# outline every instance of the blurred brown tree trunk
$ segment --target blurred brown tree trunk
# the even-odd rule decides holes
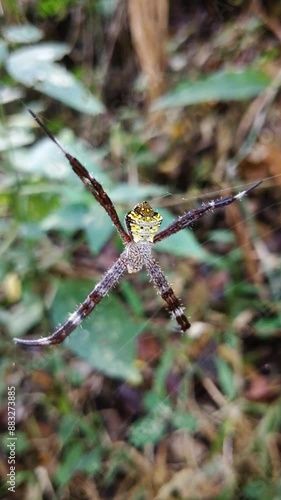
[[[166,51],[167,34],[168,30],[169,4],[168,0],[128,0],[128,9],[129,23],[134,47],[143,73],[147,80],[147,103],[149,104],[163,93],[165,86],[165,71],[167,62]]]

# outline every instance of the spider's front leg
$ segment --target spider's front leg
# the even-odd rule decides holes
[[[55,143],[62,152],[70,164],[74,173],[78,176],[85,186],[92,194],[96,200],[105,210],[108,214],[116,228],[124,244],[131,242],[131,239],[124,229],[121,223],[115,208],[111,200],[99,182],[93,177],[89,173],[86,168],[82,165],[78,159],[69,154],[59,141],[54,136],[51,132],[35,113],[31,110],[28,110],[38,124],[44,131],[49,138]]]
[[[96,306],[109,292],[118,282],[120,278],[127,269],[126,253],[124,251],[119,258],[103,277],[86,299],[74,313],[69,318],[67,322],[56,330],[53,334],[48,337],[37,339],[28,340],[16,338],[13,339],[15,343],[31,346],[36,346],[58,344],[64,341],[71,333],[83,320],[87,316],[91,313]]]
[[[247,189],[242,191],[235,195],[224,198],[217,200],[208,202],[200,207],[193,209],[180,216],[167,227],[161,231],[157,233],[154,237],[153,243],[157,243],[170,236],[190,226],[195,222],[202,217],[207,213],[216,209],[224,207],[236,201],[241,199],[251,191],[260,185],[263,181],[259,181]]]

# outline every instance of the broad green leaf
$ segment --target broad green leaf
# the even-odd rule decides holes
[[[250,480],[244,488],[243,491],[246,500],[263,500],[266,498],[274,498],[274,495],[273,497],[271,496],[273,492],[271,491],[269,496],[269,490],[273,485],[261,479],[252,479],[254,480]],[[277,500],[277,497],[275,497],[276,499]]]
[[[42,317],[43,311],[43,306],[41,301],[33,295],[29,293],[25,293],[22,301],[11,310],[9,311],[0,311],[0,323],[6,326],[12,337],[19,337],[27,332],[38,323],[39,323]]]
[[[76,181],[77,179],[76,175],[74,174],[68,161],[54,143],[49,139],[44,137],[27,150],[22,150],[14,151],[12,159],[13,163],[19,172],[32,173],[49,178],[62,181]],[[69,153],[77,157],[93,176],[97,176],[98,181],[105,185],[109,183],[108,177],[100,168],[100,160],[104,155],[104,151],[96,150],[92,150],[87,143],[77,138],[69,130],[65,130],[57,136],[58,140],[62,143]],[[64,184],[60,185],[61,190]],[[82,181],[77,181],[77,185]]]
[[[4,40],[0,40],[0,64],[2,64],[5,60],[7,58],[8,52],[6,41],[5,43]]]
[[[32,222],[26,222],[28,223],[23,223],[21,224],[19,233],[21,237],[22,237],[27,241],[38,241],[43,239],[44,235],[44,234],[40,226],[40,223]]]
[[[276,333],[280,330],[281,322],[281,315],[278,316],[272,317],[270,317],[266,318],[266,317],[259,319],[255,324],[255,330],[257,334],[258,335],[265,338],[268,337],[272,336],[278,334]]]
[[[61,419],[59,423],[59,427],[57,433],[60,440],[64,447],[70,442],[74,440],[73,439],[74,430],[78,431],[77,427],[79,426],[79,420],[76,413],[75,415],[74,411],[73,413],[64,415]]]
[[[148,198],[161,196],[167,192],[163,187],[151,184],[143,185],[139,184],[135,185],[128,185],[128,183],[119,183],[111,189],[110,197],[117,203],[123,203],[125,202],[132,205],[132,207],[138,203],[147,199]]]
[[[143,317],[144,313],[144,305],[143,298],[141,297],[136,289],[133,285],[125,279],[120,281],[119,286],[119,287],[126,302],[131,309],[134,315],[139,317]]]
[[[65,342],[64,344],[76,354],[84,359],[94,368],[109,376],[117,378],[129,380],[135,383],[140,382],[141,378],[138,369],[134,366],[135,356],[135,350],[136,336],[141,332],[141,322],[138,326],[135,321],[131,320],[125,308],[120,301],[114,294],[114,289],[110,296],[103,299],[103,300],[92,313],[91,316],[83,321],[81,326],[76,329]],[[77,305],[83,301],[94,287],[93,283],[89,281],[83,281],[67,280],[59,286],[52,308],[52,316],[54,325],[61,324],[66,320],[69,314],[77,309]]]
[[[10,102],[12,102],[19,99],[23,97],[23,92],[21,89],[14,87],[6,86],[2,85],[1,87],[0,85],[0,104],[6,104]]]
[[[214,230],[208,232],[211,241],[213,241],[224,244],[231,244],[235,243],[235,239],[234,234],[230,231],[226,229],[214,229]]]
[[[218,379],[224,394],[230,399],[231,399],[237,395],[237,389],[235,383],[235,379],[234,374],[229,365],[224,359],[220,358],[216,358],[215,360],[217,369],[218,371]]]
[[[81,439],[81,441],[73,443],[72,446],[68,446],[67,451],[60,464],[56,471],[55,480],[61,485],[68,483],[72,476],[77,470],[79,461],[83,455],[84,451],[84,444]]]
[[[31,143],[33,139],[33,135],[30,131],[23,128],[11,127],[4,127],[0,126],[0,151],[12,150],[12,149],[20,147]]]
[[[156,244],[154,248],[158,251],[165,252],[178,256],[191,258],[201,262],[209,261],[210,255],[198,242],[191,229],[187,228],[167,238],[161,242]],[[163,208],[161,210],[161,214],[163,218],[162,228],[166,227],[177,218],[168,210]]]
[[[46,217],[42,223],[42,229],[46,231],[53,230],[59,230],[65,232],[63,233],[72,234],[78,230],[83,228],[85,224],[85,220],[87,213],[87,207],[82,204],[74,204],[70,205],[65,205],[55,211],[47,217]]]
[[[83,226],[85,230],[87,240],[91,250],[95,255],[99,254],[100,250],[104,247],[105,244],[116,230],[110,218],[103,208],[97,203],[93,201],[93,208],[89,211],[85,217]]]
[[[173,347],[168,347],[165,351],[161,357],[160,363],[155,373],[154,380],[154,391],[160,399],[165,397],[166,393],[166,382],[168,374],[172,368],[174,361],[174,357],[175,355]]]
[[[62,57],[71,50],[67,44],[51,43],[45,43],[35,46],[22,48],[14,52],[8,57],[6,65],[8,73],[16,80],[29,87],[32,87],[41,92],[81,112],[94,115],[104,112],[104,105],[83,86],[81,82],[77,79],[61,65],[53,62],[53,61]]]
[[[156,393],[152,391],[148,391],[144,396],[144,401],[143,401],[145,409],[150,413],[163,419],[168,420],[170,417],[172,412],[170,400],[168,396],[164,395],[161,397]]]
[[[264,73],[258,70],[249,69],[238,71],[223,70],[212,74],[204,78],[200,78],[195,81],[187,80],[180,83],[168,93],[155,102],[153,109],[163,109],[171,107],[181,107],[211,101],[218,101],[241,100],[248,99],[257,95],[267,88],[271,81],[269,77]]]
[[[172,424],[173,424],[175,428],[180,429],[187,430],[193,432],[195,432],[198,426],[197,424],[197,420],[195,416],[187,412],[181,411],[182,412],[177,411],[172,417]]]
[[[91,475],[92,476],[101,472],[102,468],[102,452],[101,448],[94,448],[90,451],[86,452],[84,452],[78,461],[77,466],[77,470],[84,472]]]
[[[32,86],[39,80],[46,77],[46,70],[51,67],[46,63],[51,63],[63,57],[70,52],[71,49],[69,45],[60,43],[54,43],[49,42],[18,49],[9,55],[6,64],[7,70],[12,77],[23,84],[28,86]]]
[[[36,42],[42,39],[43,35],[42,31],[33,25],[29,24],[23,25],[13,25],[3,28],[2,32],[4,37],[8,42],[13,43],[21,43],[25,44],[32,43]]]
[[[165,431],[166,425],[166,421],[153,415],[149,416],[140,419],[131,425],[130,434],[130,442],[137,447],[143,447],[147,444],[156,444],[160,440],[163,435]]]
[[[48,22],[54,22],[58,23],[63,20],[67,17],[71,11],[72,6],[75,4],[76,0],[40,0],[34,4],[35,11],[41,21],[48,19]]]
[[[89,209],[86,203],[82,204],[83,192],[81,198],[81,203],[75,203],[62,205],[59,209],[54,211],[47,217],[43,220],[41,227],[43,231],[58,230],[70,235],[81,229],[85,229],[86,239],[93,254],[97,255],[101,250],[115,231],[115,229],[110,218],[103,208],[94,200],[92,202],[92,208]]]

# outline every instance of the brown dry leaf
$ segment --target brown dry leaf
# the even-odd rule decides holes
[[[266,25],[268,29],[272,31],[278,39],[280,42],[281,40],[281,26],[279,21],[277,17],[276,18],[276,13],[272,12],[269,16],[268,13],[268,6],[272,10],[275,2],[272,2],[272,5],[270,6],[271,2],[265,2],[265,7],[267,3],[268,4],[269,4],[266,9],[266,11],[263,7],[263,2],[262,2],[258,0],[252,0],[251,5],[251,9],[254,15],[255,16],[260,17],[260,18],[265,25]]]
[[[153,483],[155,486],[157,488],[167,481],[170,477],[170,473],[167,464],[167,442],[163,442],[159,444],[159,445],[156,452],[153,477]]]
[[[78,499],[83,498],[83,500],[100,500],[100,498],[97,487],[93,479],[86,478],[83,473],[77,472],[73,477],[68,485],[68,495],[63,498],[70,498],[74,499],[74,498]]]
[[[206,456],[208,451],[208,446],[202,442],[195,438],[187,432],[182,430],[179,430],[172,433],[169,438],[169,461],[175,463],[190,463],[195,466],[201,464],[203,460]]]
[[[207,348],[211,343],[211,350],[214,346],[212,342],[212,336],[213,330],[211,326],[206,323],[201,322],[197,322],[192,324],[190,330],[190,334],[189,334],[193,341],[188,345],[188,355],[193,360],[198,358]]]
[[[3,280],[1,287],[3,290],[4,295],[8,302],[12,304],[13,303],[18,302],[20,299],[22,294],[22,290],[21,283],[19,276],[15,273],[13,272],[9,272],[11,273],[7,273]]]
[[[201,468],[186,468],[175,474],[172,479],[161,488],[154,500],[169,500],[177,494],[177,498],[181,498],[193,500],[208,500],[215,499],[223,490],[227,486],[231,486],[234,482],[234,475],[233,471],[226,462],[220,457],[215,457],[208,465]]]
[[[157,361],[161,355],[162,350],[160,345],[157,339],[150,333],[146,332],[146,333],[140,335],[137,340],[137,358],[147,363],[151,363]]]
[[[271,377],[256,373],[250,379],[250,384],[248,388],[244,394],[246,398],[252,401],[263,402],[269,402],[275,399],[280,396],[281,392],[281,378],[272,379]]]
[[[260,264],[259,259],[254,246],[252,240],[247,223],[242,219],[241,209],[238,204],[233,204],[226,207],[226,217],[228,225],[231,227],[235,234],[239,248],[240,248],[243,254],[246,270],[249,277],[254,284],[257,285],[261,284],[263,282],[263,278],[260,269]]]
[[[247,158],[241,162],[239,169],[244,179],[253,181],[259,178],[274,177],[275,184],[281,186],[281,150],[279,146],[272,142],[270,143],[260,143],[255,144]]]
[[[257,312],[253,309],[246,309],[242,311],[238,314],[238,315],[233,321],[233,326],[238,333],[241,334],[246,335],[251,333],[252,332],[252,328],[251,326]]]
[[[54,380],[49,373],[48,373],[44,371],[33,371],[31,375],[31,382],[35,384],[38,388],[44,392],[46,392],[52,389],[54,384]]]
[[[189,293],[188,302],[188,307],[189,313],[193,319],[203,317],[206,310],[209,302],[210,292],[209,288],[206,285],[206,280],[200,277],[196,277],[196,280],[194,277],[192,286],[191,293]]]
[[[172,151],[171,155],[169,155],[166,159],[161,162],[158,168],[159,172],[160,172],[166,175],[169,175],[170,178],[176,178],[178,175],[180,166],[187,152],[183,149],[177,149],[173,151]]]
[[[124,431],[124,423],[116,409],[104,409],[99,412],[103,421],[104,425],[109,436],[112,442],[114,442],[118,440]]]

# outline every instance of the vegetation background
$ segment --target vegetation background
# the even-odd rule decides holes
[[[8,0],[0,4],[1,25],[0,58],[1,70],[0,261],[1,395],[0,420],[3,448],[0,456],[1,498],[30,499],[228,499],[281,499],[280,371],[281,299],[280,262],[281,238],[280,188],[281,184],[281,71],[281,3],[276,1],[92,0],[56,0],[22,1]],[[28,108],[39,114],[50,129],[105,187],[121,215],[146,198],[164,215],[164,225],[196,204],[240,191],[263,177],[264,183],[241,202],[207,215],[195,226],[157,245],[157,258],[184,305],[192,325],[187,335],[175,334],[175,325],[143,272],[126,278],[67,341],[58,347],[25,349],[13,344],[13,336],[47,336],[74,311],[123,249],[108,217],[75,177],[60,151],[43,134],[29,114]],[[8,387],[16,387],[16,493],[9,494],[7,482],[8,464],[7,431]]]

